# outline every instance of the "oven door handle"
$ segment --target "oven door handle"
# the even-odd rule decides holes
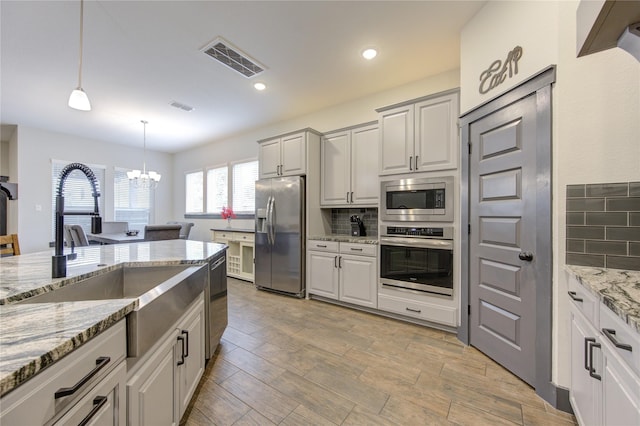
[[[422,238],[409,238],[395,237],[391,238],[385,237],[380,237],[380,245],[406,247],[429,248],[451,250],[453,249],[453,241],[451,240],[430,239]]]

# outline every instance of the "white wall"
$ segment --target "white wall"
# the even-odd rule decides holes
[[[142,165],[142,149],[81,138],[65,134],[55,133],[39,129],[20,126],[17,130],[17,177],[15,181],[19,183],[19,197],[18,201],[19,219],[17,230],[19,235],[21,251],[25,253],[49,249],[53,214],[52,209],[51,178],[51,160],[55,159],[106,166],[105,187],[101,188],[101,193],[105,195],[105,211],[100,213],[104,220],[113,220],[114,215],[113,200],[113,175],[114,167],[134,168],[140,169]],[[156,210],[155,223],[163,223],[174,219],[173,214],[171,176],[173,171],[172,162],[172,155],[147,150],[146,162],[150,168],[169,178],[162,181],[156,190]]]
[[[467,111],[511,88],[549,65],[557,64],[557,80],[553,90],[553,160],[552,164],[553,198],[553,316],[553,382],[560,386],[569,387],[569,321],[564,268],[565,246],[565,193],[567,184],[636,181],[640,179],[640,64],[627,53],[617,48],[580,58],[575,56],[576,12],[578,1],[541,2],[489,2],[463,29],[461,40],[461,88],[462,110]],[[519,74],[483,97],[478,92],[478,79],[480,74],[494,59],[504,59],[506,53],[518,44],[523,48],[523,56],[519,63]]]
[[[425,79],[336,106],[311,114],[257,129],[235,137],[218,141],[187,151],[175,154],[174,169],[174,192],[175,196],[174,215],[181,218],[184,214],[185,204],[184,173],[227,162],[258,157],[258,140],[309,127],[321,132],[325,132],[370,121],[377,120],[376,108],[459,87],[459,73],[457,69]],[[190,239],[207,240],[211,238],[209,229],[215,226],[226,226],[225,221],[210,219],[188,219],[196,224],[190,233]],[[253,228],[253,221],[241,220],[232,220],[232,228]]]

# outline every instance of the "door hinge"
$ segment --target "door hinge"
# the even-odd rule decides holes
[[[468,305],[468,315],[471,315],[471,307],[472,306]]]

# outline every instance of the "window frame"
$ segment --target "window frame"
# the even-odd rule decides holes
[[[223,167],[227,167],[227,204],[231,204],[233,209],[233,167],[238,164],[254,162],[258,162],[258,158],[253,157],[247,159],[231,161],[214,165],[210,165],[200,169],[185,171],[185,211],[184,218],[199,219],[222,219],[221,212],[207,212],[207,200],[208,182],[207,177],[209,170],[211,170]],[[200,172],[203,174],[203,198],[202,213],[198,212],[187,212],[186,203],[187,190],[186,175],[190,173],[197,173]],[[255,211],[250,213],[236,213],[236,218],[243,219],[254,219],[255,215]],[[259,180],[259,168],[258,171],[258,176],[256,180]]]

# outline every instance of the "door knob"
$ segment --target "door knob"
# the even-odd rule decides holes
[[[520,260],[531,262],[533,259],[533,253],[529,252],[520,252],[518,256]]]

